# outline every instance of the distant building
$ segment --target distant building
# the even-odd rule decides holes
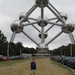
[[[32,56],[32,54],[28,54],[22,53],[22,58],[31,58]]]
[[[50,57],[50,54],[47,53],[48,50],[46,49],[39,49],[37,53],[35,54],[33,54],[33,56],[40,57]]]

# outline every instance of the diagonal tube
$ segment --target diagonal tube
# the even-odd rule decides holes
[[[27,18],[37,7],[37,4],[35,4],[26,14],[26,15],[20,22],[21,24],[24,20],[25,22]]]
[[[33,23],[21,24],[19,25],[23,26],[26,26],[34,24],[37,24],[37,22],[33,22]]]
[[[63,27],[61,26],[65,24],[60,24],[51,22],[47,22],[50,24],[57,25],[58,26],[60,26]]]
[[[37,19],[28,17],[28,19],[32,20],[37,21]]]
[[[64,32],[62,31],[60,32],[53,38],[47,43],[46,44],[45,46],[47,46],[59,36]]]
[[[28,19],[28,21],[38,32],[42,32],[32,24],[31,23]]]
[[[38,46],[39,46],[39,44],[31,38],[28,34],[23,31],[21,32],[26,36],[33,42]]]
[[[51,18],[49,19],[48,20],[48,21],[55,20],[59,18]]]
[[[46,30],[45,33],[49,31],[54,25],[54,24]]]
[[[54,25],[54,24],[46,30],[45,33],[49,31]],[[57,19],[56,24],[58,21]]]
[[[60,15],[59,11],[50,3],[48,4]]]
[[[48,4],[47,7],[58,19],[63,23],[65,23],[64,20],[59,16],[61,15],[58,15]]]

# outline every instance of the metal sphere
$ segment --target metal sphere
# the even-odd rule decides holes
[[[66,13],[60,12],[61,17],[65,19],[66,21],[68,17]]]
[[[48,35],[47,33],[44,33],[44,39],[46,39]],[[41,38],[41,33],[38,34],[39,38]]]
[[[11,28],[12,32],[19,33],[23,30],[23,27],[20,26],[20,21],[18,20],[14,21],[13,21],[11,25]]]
[[[66,25],[62,28],[63,32],[68,34],[73,32],[74,31],[74,27],[72,22],[68,21],[66,21],[65,24]]]
[[[45,27],[48,23],[48,19],[45,15],[43,19],[42,19],[40,15],[37,20],[38,21],[38,25],[42,27]]]
[[[49,0],[35,0],[36,4],[38,4],[39,7],[45,7],[49,2]]]
[[[26,15],[26,14],[27,13],[24,12],[20,13],[19,18],[19,20],[23,19]]]

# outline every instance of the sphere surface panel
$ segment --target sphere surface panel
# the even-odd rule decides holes
[[[45,7],[49,2],[49,0],[35,0],[36,4],[38,4],[39,7]]]
[[[15,20],[17,21],[12,22],[11,26],[11,30],[16,33],[20,33],[23,29],[23,27],[21,27],[19,23],[21,22],[19,20]]]
[[[68,17],[66,13],[60,12],[61,17],[65,19],[66,21]]]
[[[42,19],[40,15],[37,20],[38,21],[38,25],[42,27],[45,27],[48,23],[48,19],[45,15],[43,19]]]
[[[74,29],[73,23],[69,22],[71,21],[66,21],[65,24],[66,25],[62,28],[63,32],[68,33],[66,34],[71,33],[75,30]]]
[[[44,33],[44,39],[46,39],[48,35],[47,33]],[[40,32],[38,36],[41,38],[41,34]]]
[[[24,12],[20,13],[19,18],[19,20],[23,19],[26,15],[26,14],[27,13]]]

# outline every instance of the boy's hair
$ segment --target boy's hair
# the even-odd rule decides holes
[[[34,59],[36,58],[32,58],[32,60]]]

